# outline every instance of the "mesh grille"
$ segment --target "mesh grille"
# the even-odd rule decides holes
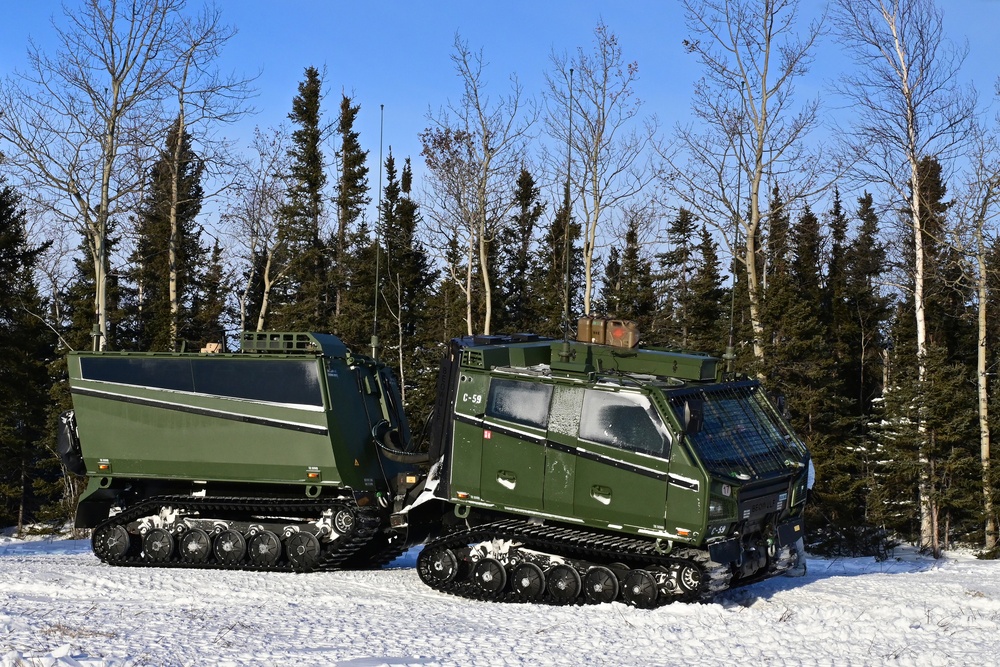
[[[760,385],[754,381],[689,390],[668,394],[671,407],[682,424],[685,402],[701,403],[704,419],[700,432],[689,437],[704,465],[713,473],[742,477],[757,478],[798,465],[805,454],[805,448],[791,432],[764,397]]]

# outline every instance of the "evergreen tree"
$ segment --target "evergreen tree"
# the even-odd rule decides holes
[[[33,270],[44,247],[30,247],[27,240],[25,215],[20,196],[11,186],[0,180],[0,285],[4,286],[0,301],[0,400],[0,525],[16,524],[20,534],[25,524],[34,520],[36,512],[45,504],[58,498],[58,466],[46,444],[50,381],[47,364],[54,356],[53,337],[41,321],[45,306],[34,279]]]
[[[225,343],[226,333],[225,321],[229,315],[225,297],[229,290],[222,258],[222,249],[217,240],[212,248],[206,266],[200,272],[197,284],[192,296],[191,305],[192,314],[188,327],[181,331],[184,339],[188,341],[196,348],[202,348],[208,343]]]
[[[564,204],[558,209],[544,237],[541,245],[544,253],[539,284],[539,321],[535,333],[556,337],[562,337],[564,333],[563,326],[567,290],[569,294],[569,309],[570,317],[579,312],[582,295],[580,288],[582,277],[582,258],[577,245],[581,232],[580,225],[572,221],[571,212]],[[566,283],[566,249],[568,245],[569,252],[570,273],[568,291]],[[568,322],[568,326],[573,326],[573,322]]]
[[[788,309],[795,299],[791,273],[791,251],[789,244],[790,217],[776,185],[772,191],[767,218],[767,240],[765,260],[763,270],[763,278],[760,282],[762,294],[759,300],[762,326],[765,338],[762,342],[765,362],[761,370],[767,379],[771,381],[770,374],[774,371],[780,371],[787,366],[774,357],[774,353],[784,347],[793,337],[785,328],[795,325],[791,317],[786,317]],[[771,388],[779,389],[780,381]]]
[[[707,227],[704,223],[700,228],[693,273],[688,281],[683,302],[678,299],[680,309],[684,314],[683,329],[686,333],[683,346],[692,350],[718,354],[723,352],[727,343],[730,312],[730,291],[724,288],[719,263],[717,245]]]
[[[653,281],[653,274],[651,262],[642,256],[638,235],[639,227],[642,222],[640,215],[632,215],[628,220],[621,259],[620,280],[616,296],[617,300],[617,308],[609,313],[619,318],[636,321],[641,332],[650,331],[656,308],[656,297]]]
[[[920,160],[916,185],[921,202],[920,224],[925,232],[924,263],[924,299],[927,327],[927,347],[922,382],[919,377],[912,291],[896,310],[888,372],[890,383],[885,389],[885,411],[882,437],[883,455],[892,462],[886,481],[896,493],[890,498],[899,520],[893,526],[911,538],[921,537],[925,525],[930,526],[929,543],[925,545],[937,554],[953,536],[981,529],[978,513],[980,488],[976,472],[979,460],[975,386],[970,370],[975,368],[974,322],[970,309],[971,286],[962,278],[954,248],[946,242],[949,233],[947,191],[939,162],[931,156]],[[906,266],[914,266],[912,254],[904,259]]]
[[[190,135],[185,132],[179,138],[176,121],[168,134],[163,157],[153,166],[138,222],[136,247],[131,259],[133,269],[129,272],[137,293],[135,320],[139,349],[176,351],[180,340],[190,333],[193,315],[192,301],[205,259],[200,239],[201,228],[194,222],[201,209],[203,196],[201,181],[205,167],[192,150]],[[180,159],[177,172],[177,190],[176,221],[172,225],[173,157],[180,141]],[[171,290],[172,275],[176,281]]]
[[[841,201],[839,188],[835,188],[833,202],[829,217],[831,245],[827,265],[827,273],[824,294],[824,320],[830,329],[832,349],[842,379],[850,352],[846,345],[844,328],[850,326],[851,318],[847,308],[847,268],[846,264],[848,220]]]
[[[693,334],[697,335],[692,328],[692,313],[688,312],[689,308],[698,306],[691,291],[698,258],[698,251],[695,237],[697,232],[695,216],[687,208],[681,208],[669,226],[667,232],[671,249],[658,255],[661,271],[659,276],[660,286],[660,302],[662,306],[670,309],[667,315],[660,319],[664,322],[660,336],[664,341],[685,349],[695,349],[691,339]]]
[[[441,348],[443,354],[444,346],[451,338],[463,335],[465,331],[465,301],[462,291],[452,278],[448,270],[444,268],[438,278],[429,300],[428,317],[431,324],[432,338]],[[451,238],[445,252],[445,266],[461,267],[463,255],[456,239]]]
[[[539,268],[536,254],[532,251],[539,222],[546,206],[540,199],[540,189],[529,171],[522,167],[514,194],[516,203],[510,224],[502,227],[492,245],[496,246],[496,259],[490,263],[496,274],[490,283],[494,288],[493,313],[494,331],[526,332],[535,330],[538,319],[535,295],[535,280],[539,272]]]
[[[870,421],[873,403],[882,393],[882,355],[885,345],[885,333],[892,314],[891,298],[882,294],[881,282],[888,269],[886,245],[879,239],[879,219],[874,207],[872,195],[866,192],[858,201],[857,219],[859,223],[856,234],[846,250],[844,258],[844,301],[843,316],[834,311],[834,325],[839,333],[835,335],[843,351],[848,351],[840,367],[845,396],[855,404],[855,412],[860,418],[862,427]]]
[[[362,219],[354,230],[347,237],[347,252],[343,266],[348,281],[341,307],[340,325],[336,333],[349,348],[370,355],[381,356],[381,350],[372,351],[372,336],[376,335],[380,343],[387,338],[390,324],[378,285],[383,283],[385,267],[381,252],[366,221]],[[373,321],[377,313],[379,322]],[[380,302],[376,310],[376,298]],[[376,281],[376,273],[380,274]]]
[[[428,353],[433,337],[427,315],[430,292],[434,277],[429,258],[417,236],[417,230],[420,223],[419,207],[411,197],[412,183],[412,169],[409,159],[405,160],[401,178],[397,181],[394,159],[391,150],[385,164],[387,184],[383,194],[381,220],[385,262],[381,293],[382,300],[394,326],[386,336],[386,363],[392,363],[389,354],[395,353],[395,360],[407,407],[415,414],[422,414],[433,400],[433,385],[436,378],[428,369],[437,360],[438,350]]]
[[[345,292],[348,277],[346,252],[349,236],[356,226],[366,206],[370,203],[367,178],[368,170],[366,163],[368,151],[361,151],[359,133],[353,128],[360,110],[360,105],[353,105],[350,97],[342,95],[337,131],[342,139],[337,154],[341,169],[337,189],[336,201],[337,205],[337,228],[333,246],[335,295],[334,316],[339,319],[345,298],[349,298]],[[340,323],[336,322],[333,330],[338,330]]]
[[[94,274],[92,255],[86,250],[87,240],[81,243],[77,256],[73,259],[74,275],[64,293],[60,295],[62,319],[59,323],[60,336],[72,350],[83,350],[96,349],[94,338]],[[110,265],[107,269],[107,325],[109,338],[105,349],[140,350],[138,333],[135,328],[138,296],[136,291],[123,282],[120,276],[122,272],[112,271]],[[117,225],[110,221],[106,243],[108,257],[113,255],[121,240],[117,233]]]
[[[331,269],[327,244],[322,235],[324,189],[326,182],[321,144],[322,136],[320,104],[322,83],[319,72],[313,67],[305,69],[305,80],[300,83],[288,117],[297,127],[292,134],[291,162],[287,200],[282,212],[278,236],[287,266],[280,288],[275,290],[272,314],[267,328],[279,330],[324,330],[328,328],[333,307],[329,281]]]
[[[599,302],[595,304],[596,312],[606,313],[617,313],[620,305],[619,297],[622,286],[622,277],[621,254],[618,247],[612,246],[609,250],[609,256],[604,270]]]

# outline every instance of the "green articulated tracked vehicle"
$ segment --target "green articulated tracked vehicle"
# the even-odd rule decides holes
[[[376,360],[351,353],[335,336],[303,333],[243,333],[241,353],[80,352],[68,355],[74,410],[64,415],[59,444],[67,468],[91,479],[77,512],[77,527],[92,528],[94,553],[111,565],[178,566],[300,571],[381,566],[412,545],[426,542],[416,562],[420,579],[437,590],[478,599],[565,604],[621,600],[638,607],[710,599],[716,592],[779,574],[794,564],[794,542],[801,536],[809,455],[755,380],[723,379],[718,358],[640,346],[632,323],[583,318],[576,341],[551,340],[532,335],[469,337],[452,340],[441,366],[428,443],[412,443],[394,375]]]
[[[585,318],[575,341],[540,339],[535,336],[455,338],[443,364],[430,446],[430,470],[410,489],[401,483],[392,524],[402,531],[410,524],[428,524],[427,515],[436,513],[440,531],[426,543],[416,562],[421,580],[438,590],[476,599],[566,604],[620,600],[643,609],[675,601],[707,600],[720,591],[780,574],[794,564],[796,540],[802,536],[809,454],[754,380],[723,380],[718,358],[636,346],[638,334],[631,323]]]
[[[98,558],[112,565],[182,566],[271,570],[311,571],[333,567],[372,567],[388,562],[407,546],[387,527],[396,481],[416,469],[399,447],[409,439],[395,378],[385,366],[351,352],[332,335],[270,332],[242,334],[241,353],[177,353],[81,352],[68,355],[69,374],[74,410],[63,415],[59,445],[68,468],[89,477],[89,484],[79,504],[76,526],[93,529],[92,545]],[[378,451],[380,442],[397,452],[392,461]]]

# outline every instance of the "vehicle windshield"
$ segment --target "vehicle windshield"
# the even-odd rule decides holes
[[[791,432],[764,396],[763,390],[757,382],[742,382],[667,392],[671,407],[682,425],[686,403],[696,412],[700,409],[703,419],[700,429],[689,437],[700,459],[710,472],[742,478],[765,476],[802,463],[806,452],[803,445]]]

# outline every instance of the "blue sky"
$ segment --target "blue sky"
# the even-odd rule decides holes
[[[696,61],[684,53],[680,42],[687,34],[679,1],[510,0],[502,3],[481,0],[391,1],[378,3],[307,0],[219,0],[224,20],[239,30],[224,52],[222,68],[252,74],[260,71],[256,114],[225,134],[249,139],[254,125],[273,126],[285,120],[305,66],[327,67],[326,85],[330,92],[326,108],[331,120],[343,89],[363,107],[357,124],[363,145],[375,159],[379,149],[379,104],[385,104],[385,142],[399,159],[409,156],[419,160],[418,132],[429,125],[426,114],[460,95],[460,84],[449,58],[456,32],[486,54],[488,79],[498,92],[506,91],[509,74],[518,74],[527,95],[541,94],[550,53],[591,47],[594,28],[601,18],[619,37],[627,59],[638,61],[640,77],[636,90],[647,113],[656,113],[665,128],[688,120],[692,86],[699,73]],[[994,82],[1000,71],[1000,46],[995,28],[1000,24],[1000,0],[938,0],[946,12],[946,31],[953,40],[968,40],[970,52],[963,75],[979,89],[981,98],[992,98]],[[0,75],[22,65],[29,35],[51,53],[54,49],[49,17],[62,21],[61,3],[51,0],[0,0]],[[796,86],[799,96],[821,95],[830,106],[836,103],[823,88],[846,60],[829,37],[819,48],[813,71]],[[812,0],[802,1],[802,18],[812,18],[822,5]]]

